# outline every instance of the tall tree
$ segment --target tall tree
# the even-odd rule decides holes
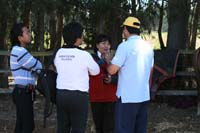
[[[55,47],[56,43],[56,33],[55,35],[56,31],[56,13],[57,12],[53,11],[51,12],[50,13],[49,27],[50,41],[50,48],[51,50]]]
[[[112,48],[115,49],[116,49],[118,45],[122,40],[122,28],[120,27],[122,24],[123,19],[128,15],[128,12],[127,12],[123,10],[121,10],[122,8],[122,4],[126,6],[127,8],[127,10],[132,8],[131,7],[126,1],[120,0],[122,1],[117,1],[113,0],[112,2],[113,4],[112,8],[112,12],[110,12],[109,17],[110,18],[112,18],[112,21],[108,21],[107,25],[110,27],[106,29],[108,30],[107,33],[111,36],[112,40]],[[122,15],[123,13],[123,17]]]
[[[113,45],[114,50],[121,41],[122,37],[121,34],[121,30],[120,25],[122,24],[122,20],[129,15],[130,15],[129,11],[131,10],[131,3],[127,3],[129,2],[126,0],[117,0],[119,1],[113,0],[94,0],[89,9],[89,19],[91,30],[90,28],[92,34],[93,34],[92,38],[94,38],[95,35],[99,33],[109,34],[111,37],[113,44]]]
[[[96,27],[96,33],[105,33],[106,27],[107,29],[106,24],[106,22],[108,15],[112,8],[112,4],[111,0],[110,1],[106,0],[95,0],[93,4],[92,8],[90,12],[91,14],[90,16],[95,20],[97,21],[93,21],[94,23],[94,27]]]
[[[196,45],[197,32],[198,28],[200,13],[200,0],[197,0],[196,7],[194,8],[195,12],[192,25],[192,31],[191,38],[190,47],[191,49],[195,49]]]
[[[167,48],[172,49],[185,49],[187,46],[186,41],[187,43],[188,37],[188,24],[190,9],[190,0],[168,0],[168,22],[169,26],[168,31]]]
[[[158,32],[158,36],[160,44],[161,49],[165,49],[165,48],[162,36],[162,26],[163,22],[164,10],[164,0],[162,0],[162,2],[160,8],[160,14],[159,23]]]
[[[53,50],[54,46],[55,48],[56,42],[56,10],[57,2],[56,4],[55,0],[48,0],[46,4],[46,8],[47,16],[50,18],[45,22],[49,23],[47,25],[47,31],[45,32],[49,32],[49,36],[50,35],[48,39],[51,40],[47,43],[49,43],[48,46],[49,49],[52,50]]]
[[[30,26],[30,18],[31,8],[31,4],[32,6],[31,0],[25,0],[23,7],[24,7],[23,10],[22,16],[23,20],[24,23],[28,26]]]
[[[57,13],[57,30],[56,34],[57,32],[56,37],[56,43],[55,47],[58,48],[61,46],[62,31],[63,25],[63,20],[64,14],[63,16],[64,11],[63,10],[59,10]]]
[[[138,0],[131,0],[132,6],[131,11],[133,12],[131,14],[134,16],[136,16],[136,12],[137,8],[136,10],[137,4],[136,5],[137,1]]]
[[[38,10],[37,14],[36,15],[36,22],[35,37],[35,44],[33,45],[37,46],[36,49],[36,51],[43,51],[44,49],[44,31],[45,33],[44,26],[44,14],[45,16],[44,10]]]
[[[46,1],[35,0],[32,6],[33,10],[34,8],[33,12],[34,20],[35,20],[33,24],[34,25],[33,29],[34,33],[34,49],[37,51],[44,51],[44,41],[45,25],[44,20],[46,13]]]
[[[8,48],[6,41],[7,30],[8,16],[7,18],[8,12],[7,14],[8,8],[7,10],[6,5],[8,5],[8,1],[4,0],[1,0],[0,5],[1,5],[0,12],[0,49],[3,50],[7,50]],[[0,78],[1,82],[0,83],[0,87],[5,88],[9,87],[8,86],[8,77],[7,73],[0,73]],[[9,59],[5,56],[0,56],[0,69],[3,70],[7,70],[8,68],[8,63],[7,59]]]

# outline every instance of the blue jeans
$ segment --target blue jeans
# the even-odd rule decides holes
[[[147,120],[148,106],[149,102],[147,101],[139,103],[122,103],[120,99],[119,99],[116,104],[115,107],[115,118],[114,133],[146,133],[147,131]]]

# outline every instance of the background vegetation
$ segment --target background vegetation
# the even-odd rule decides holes
[[[186,48],[191,49],[195,49],[196,40],[199,30],[199,26],[200,4],[199,0],[127,0],[57,0],[8,0],[0,0],[0,50],[9,50],[10,46],[9,37],[9,32],[13,23],[18,22],[24,22],[30,27],[33,32],[33,44],[31,49],[35,51],[39,51],[52,50],[57,47],[60,47],[61,43],[63,25],[71,21],[79,21],[85,28],[85,38],[86,48],[88,49],[92,48],[94,36],[99,33],[104,33],[108,34],[112,37],[114,48],[115,49],[122,39],[121,36],[121,30],[120,26],[125,18],[130,15],[138,17],[142,23],[142,31],[149,35],[153,31],[157,31],[160,47],[161,49],[166,47],[169,48],[184,49]],[[167,33],[167,40],[163,42],[163,32]]]
[[[142,21],[142,27],[143,37],[154,37],[150,39],[151,41],[158,37],[156,44],[156,48],[165,49],[165,48],[172,49],[195,49],[196,45],[196,40],[200,31],[199,30],[200,0],[0,0],[0,50],[10,50],[9,31],[14,22],[24,22],[29,26],[33,34],[33,43],[29,49],[33,51],[45,51],[54,50],[62,45],[62,29],[63,25],[71,21],[79,21],[85,28],[85,49],[92,49],[95,35],[99,33],[105,33],[110,35],[112,39],[113,48],[116,49],[118,45],[122,40],[121,33],[121,25],[124,19],[128,16],[136,16]],[[0,69],[6,69],[8,66],[8,59],[4,56],[0,56]],[[0,75],[0,79],[5,79],[4,74]],[[152,31],[154,31],[152,35]]]

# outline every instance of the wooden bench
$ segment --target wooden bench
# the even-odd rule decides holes
[[[170,55],[171,50],[168,55],[166,53],[169,51],[164,51],[167,57],[163,58],[165,59],[159,59],[165,63],[167,63],[168,58],[173,59],[174,63],[171,64],[171,70],[170,72],[168,71],[157,62],[155,61],[160,61],[155,59],[154,70],[153,75],[155,71],[156,72],[160,74],[156,77],[152,78],[150,90],[151,94],[151,100],[155,100],[156,95],[167,96],[197,96],[198,98],[197,115],[200,115],[200,66],[200,56],[198,51],[200,51],[199,49],[195,51],[178,50],[175,55]],[[182,82],[185,81],[187,88],[179,86],[173,85],[175,86],[168,86],[167,88],[163,89],[162,85],[166,83],[166,82],[171,80],[172,84],[176,84],[177,80],[178,79],[182,80]],[[188,86],[188,82],[192,79],[196,83],[195,87]],[[155,52],[155,56],[157,56],[156,54]],[[197,55],[198,52],[198,57]]]

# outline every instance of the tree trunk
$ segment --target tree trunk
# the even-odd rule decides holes
[[[165,48],[164,43],[162,37],[162,25],[163,21],[164,9],[164,0],[162,0],[162,4],[160,8],[160,17],[158,31],[158,35],[161,49],[164,49]]]
[[[192,37],[191,41],[191,45],[190,48],[193,49],[195,49],[196,45],[196,39],[197,35],[198,25],[200,13],[200,1],[198,1],[197,4],[194,17],[193,22],[192,30],[192,34],[191,39]]]
[[[35,39],[35,45],[33,46],[36,46],[36,49],[34,50],[39,51],[44,51],[44,14],[45,16],[44,10],[40,9],[42,10],[38,10],[37,13],[36,22],[37,20],[36,24]],[[40,57],[39,59],[42,63],[43,65],[44,63],[44,57]]]
[[[22,16],[23,18],[23,22],[28,26],[30,26],[30,18],[31,4],[31,0],[25,0],[24,10]]]
[[[110,35],[113,35],[111,36],[112,40],[112,49],[114,49],[114,50],[118,48],[116,47],[120,44],[118,43],[121,43],[122,39],[122,32],[120,26],[119,28],[119,23],[116,23],[121,21],[115,21],[112,25],[112,29]]]
[[[57,27],[56,40],[56,46],[55,44],[56,48],[56,49],[61,47],[61,40],[62,36],[63,22],[63,12],[61,11],[59,11],[57,15]]]
[[[55,16],[55,12],[51,12],[50,15],[49,29],[50,35],[50,50],[51,50],[55,47],[56,43],[56,23]]]
[[[97,22],[96,29],[96,33],[105,33],[105,16],[102,14],[103,15],[99,16],[99,20]]]
[[[186,41],[187,43],[188,37],[188,24],[190,8],[190,3],[189,5],[190,0],[169,0],[169,10],[168,22],[169,26],[168,31],[167,48],[172,49],[185,49],[187,46]]]
[[[44,11],[40,10],[37,12],[37,17],[36,19],[37,21],[35,35],[35,42],[36,50],[39,51],[44,51]]]
[[[132,8],[131,9],[133,17],[134,16],[136,16],[136,9],[137,5],[136,4],[136,0],[132,0],[131,3],[132,1]]]
[[[121,43],[122,39],[122,28],[120,27],[121,23],[121,18],[116,16],[121,16],[120,15],[120,14],[119,10],[115,9],[110,15],[110,17],[115,16],[117,17],[114,18],[112,23],[110,23],[110,27],[111,27],[109,31],[108,32],[112,39],[112,49],[115,49],[113,50],[117,49],[118,45]]]
[[[3,50],[7,50],[8,48],[6,42],[6,38],[7,22],[7,16],[5,14],[1,14],[0,17],[0,49]],[[0,73],[0,88],[8,88],[8,74],[6,73]],[[8,57],[6,56],[0,56],[0,69],[5,70],[9,69],[8,68]]]
[[[139,4],[138,10],[141,10],[142,9],[142,5],[141,0],[137,0],[138,2],[138,6]]]

